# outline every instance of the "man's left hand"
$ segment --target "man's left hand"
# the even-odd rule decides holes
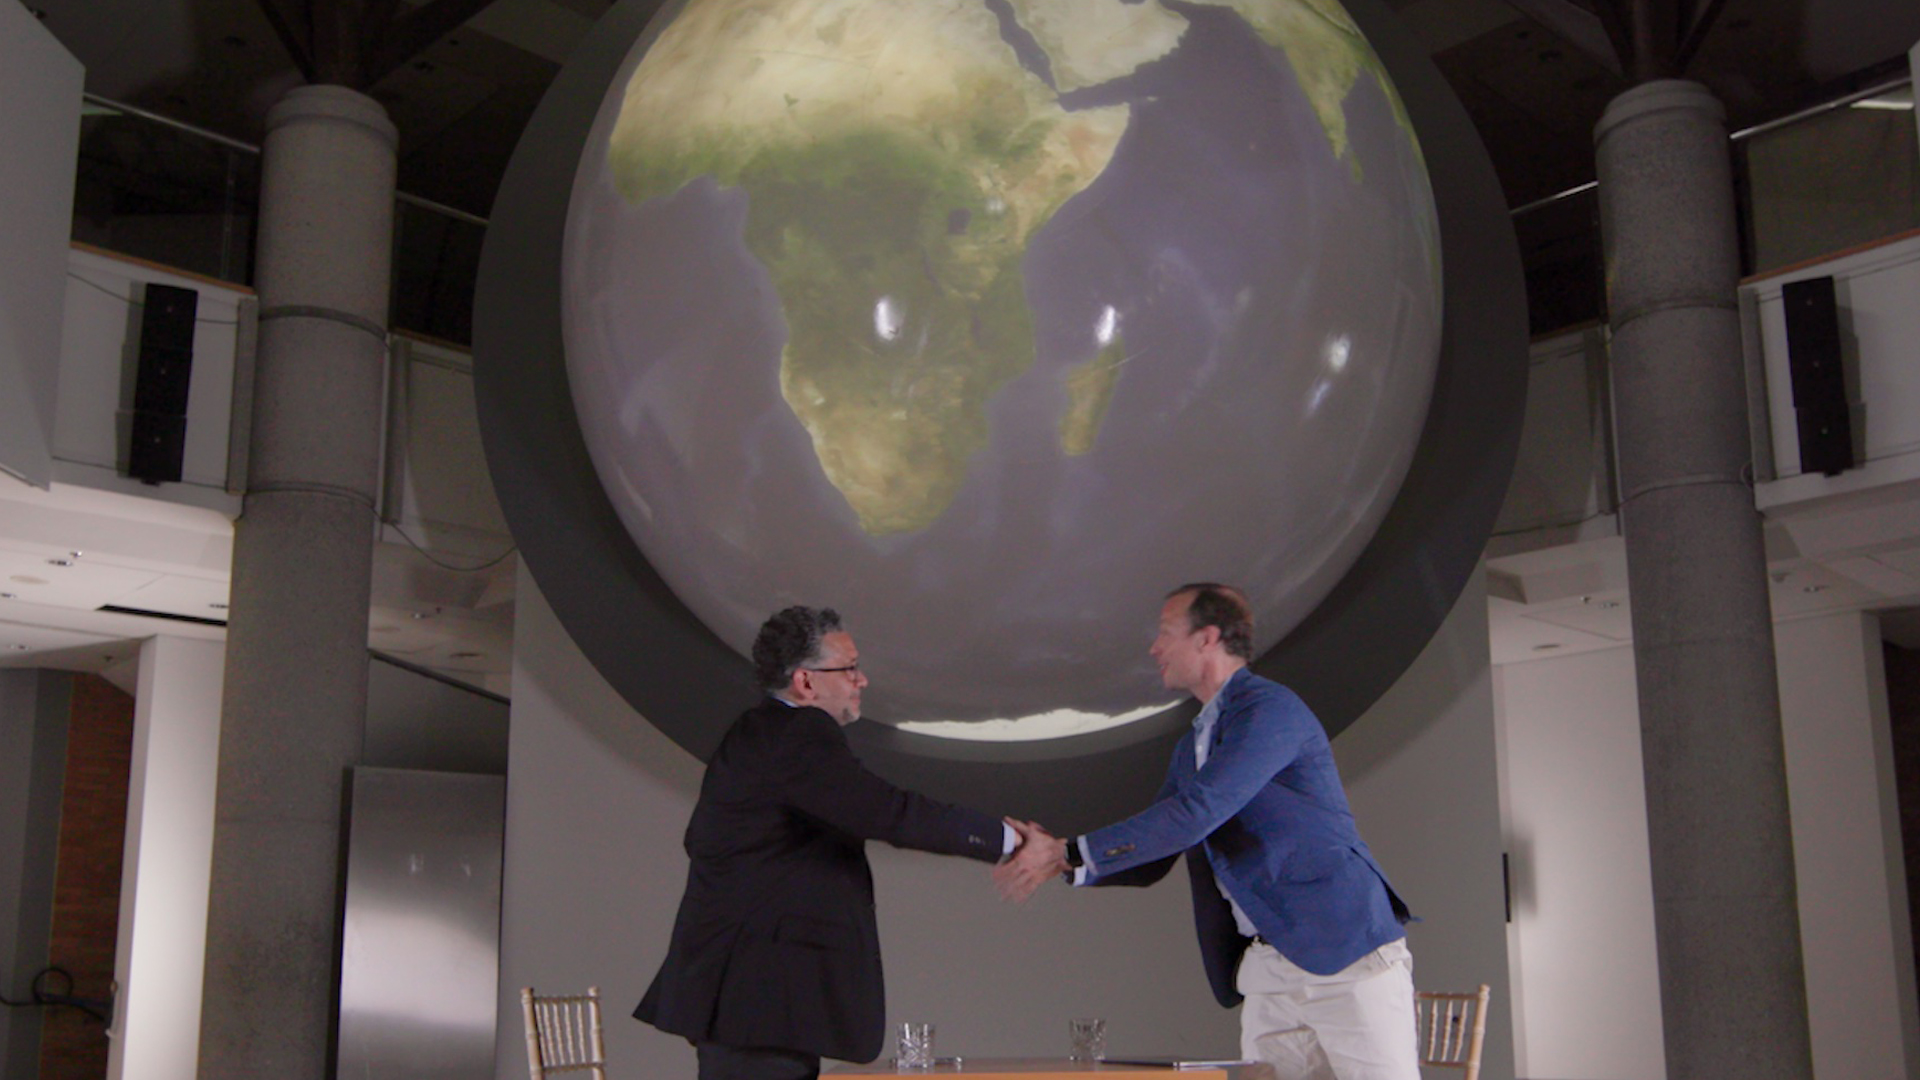
[[[993,872],[994,883],[1003,900],[1015,903],[1023,903],[1047,880],[1059,875],[1067,869],[1066,841],[1054,836],[1035,822],[1024,822],[1008,818],[1007,822],[1015,831],[1021,841],[1012,856],[996,866]]]

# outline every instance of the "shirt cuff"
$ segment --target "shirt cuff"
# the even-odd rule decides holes
[[[1081,855],[1081,865],[1073,869],[1070,884],[1075,887],[1080,887],[1088,884],[1094,876],[1085,835],[1083,834],[1073,840]]]
[[[1003,849],[1001,857],[1004,858],[1012,854],[1019,845],[1019,838],[1017,833],[1010,824],[1003,822]]]

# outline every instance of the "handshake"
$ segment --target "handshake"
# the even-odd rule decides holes
[[[1037,823],[1006,818],[1006,822],[1019,837],[1019,846],[993,869],[992,876],[997,890],[1003,900],[1014,903],[1025,902],[1046,880],[1059,876],[1069,869],[1066,853],[1068,841],[1054,836]]]

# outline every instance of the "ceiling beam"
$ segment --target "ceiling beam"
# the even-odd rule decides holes
[[[1725,0],[1504,0],[1509,5],[1615,72],[1637,83],[1663,78],[1678,78],[1684,74],[1725,5]]]
[[[1568,44],[1597,61],[1614,74],[1624,74],[1622,42],[1616,39],[1601,16],[1572,0],[1505,0],[1508,5],[1546,28]]]
[[[1705,2],[1696,4],[1684,31],[1676,59],[1679,67],[1683,71],[1690,66],[1701,45],[1725,7],[1725,0],[1705,0]]]
[[[489,6],[494,0],[432,0],[398,17],[389,19],[383,29],[378,49],[371,53],[367,73],[369,85],[408,61],[457,29]]]
[[[255,0],[301,72],[308,82],[343,85],[362,92],[488,7],[493,0],[432,0],[402,14],[398,0]]]
[[[275,33],[306,80],[315,82],[316,74],[311,36],[310,10],[298,0],[257,0],[258,5]]]

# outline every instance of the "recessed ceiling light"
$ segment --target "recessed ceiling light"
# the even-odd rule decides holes
[[[224,611],[229,609],[229,604],[224,602],[213,602],[208,605],[211,609]]]
[[[84,557],[84,551],[80,550],[73,550],[69,552],[69,556],[74,559],[78,559]]]
[[[1560,643],[1552,642],[1548,642],[1535,645],[1531,648],[1533,652],[1543,652],[1556,650],[1562,647]]]
[[[482,658],[484,654],[480,652],[470,651],[460,651],[449,654],[451,659],[462,660],[466,660]]]
[[[417,611],[410,613],[410,618],[414,620],[424,620],[432,617],[433,612]]]
[[[50,558],[46,560],[48,565],[59,567],[69,567],[73,565],[73,560],[66,558]]]
[[[1827,590],[1831,586],[1821,583],[1814,583],[1802,587],[1802,592],[1808,594],[1816,594]]]
[[[0,600],[10,600],[17,599],[17,594],[10,592],[0,592]]]
[[[25,651],[29,649],[29,645],[24,644],[11,643],[6,646],[7,651]]]

